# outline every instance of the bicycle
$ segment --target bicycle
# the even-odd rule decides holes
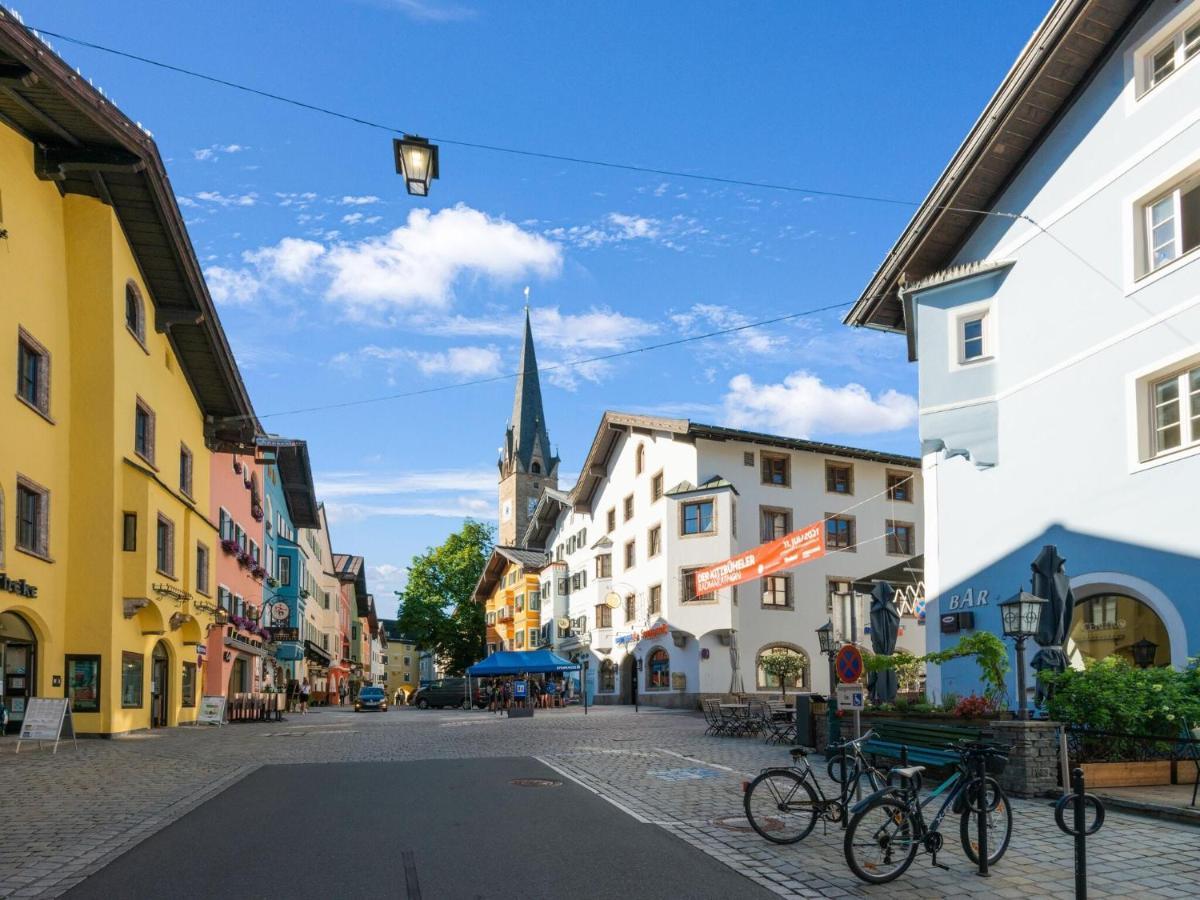
[[[902,875],[912,863],[919,848],[931,855],[931,864],[943,869],[949,868],[936,860],[944,841],[938,827],[949,811],[961,815],[960,836],[965,855],[978,865],[978,815],[986,815],[988,865],[998,862],[1008,848],[1012,829],[1012,805],[993,776],[1002,773],[1007,757],[990,745],[961,742],[950,746],[961,756],[954,773],[934,789],[923,802],[919,796],[923,766],[896,767],[890,770],[887,785],[854,807],[846,831],[843,848],[847,863],[856,876],[869,884],[884,884]],[[945,798],[933,819],[927,825],[923,810],[943,794]],[[981,755],[985,758],[986,772],[982,789],[974,766]]]
[[[874,735],[871,730],[857,739],[846,741],[832,749],[828,756],[827,774],[841,789],[836,797],[826,797],[807,757],[807,751],[799,746],[790,750],[794,765],[787,767],[773,767],[762,770],[752,781],[744,784],[744,811],[753,830],[767,840],[779,844],[796,843],[809,835],[819,819],[845,827],[846,815],[851,799],[865,775],[873,791],[877,791],[884,780],[882,773],[870,764],[860,746]]]

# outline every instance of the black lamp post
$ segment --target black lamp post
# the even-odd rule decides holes
[[[815,630],[818,637],[820,652],[827,656],[829,671],[829,698],[827,702],[827,744],[835,743],[840,741],[840,726],[837,714],[835,657],[839,649],[837,641],[834,634],[831,620]]]
[[[430,143],[427,139],[414,135],[407,135],[393,140],[396,171],[404,177],[407,191],[411,195],[428,196],[431,181],[439,177],[438,164],[438,146]]]
[[[1158,645],[1150,640],[1144,638],[1132,644],[1131,649],[1135,664],[1140,668],[1145,669],[1151,667],[1155,661]]]
[[[997,605],[1001,614],[1003,634],[1015,640],[1017,664],[1018,688],[1018,704],[1017,719],[1026,720],[1030,718],[1026,697],[1026,679],[1024,649],[1026,639],[1037,634],[1046,600],[1024,591],[1019,591],[1015,596]]]

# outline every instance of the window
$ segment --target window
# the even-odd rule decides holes
[[[1152,453],[1156,455],[1173,451],[1182,447],[1200,444],[1200,365],[1154,382],[1151,386],[1153,406],[1153,430]]]
[[[135,452],[152,466],[154,462],[155,428],[155,414],[145,402],[138,398],[135,410]]]
[[[668,651],[661,647],[657,647],[647,656],[646,669],[646,690],[668,690],[670,686],[670,663]]]
[[[196,557],[196,590],[200,593],[207,595],[209,594],[209,562],[210,556],[208,547],[203,544],[197,544]]]
[[[616,522],[616,514],[615,509],[609,509],[606,514],[606,532],[610,533],[615,530]]]
[[[826,549],[833,549],[854,550],[856,544],[855,535],[855,517],[828,515],[825,523],[826,533]]]
[[[778,676],[769,674],[763,670],[762,659],[766,655],[777,654],[798,657],[801,663],[801,669],[794,679],[789,679],[787,686],[798,691],[807,688],[810,668],[808,656],[800,648],[790,645],[780,644],[766,645],[759,651],[756,662],[756,688],[760,690],[780,690],[780,680]]]
[[[179,473],[179,486],[182,493],[190,498],[193,494],[193,455],[186,445],[181,445],[180,450]]]
[[[697,602],[712,601],[716,599],[715,593],[710,593],[702,595],[696,595],[695,573],[704,567],[684,568],[681,573],[682,579],[682,593],[681,602],[685,603],[692,602]]]
[[[18,475],[16,499],[16,548],[44,558],[49,556],[48,526],[49,508],[49,491]]]
[[[889,500],[900,502],[912,502],[913,478],[912,474],[901,472],[888,472],[886,476],[887,494]]]
[[[523,612],[525,604],[525,594],[518,594],[515,599],[515,608],[516,612]]]
[[[121,702],[122,708],[141,708],[143,704],[144,662],[143,655],[123,650],[122,655],[121,684]]]
[[[1154,271],[1200,246],[1200,175],[1194,174],[1163,195],[1159,196],[1144,206],[1144,242],[1146,249],[1145,272]]]
[[[126,552],[135,552],[137,548],[137,514],[133,512],[123,512],[122,537],[122,549]]]
[[[792,588],[790,575],[773,575],[761,579],[762,603],[763,608],[790,608],[792,604]]]
[[[234,524],[231,516],[229,512],[222,507],[219,511],[219,533],[222,540],[235,540]]]
[[[826,462],[826,492],[853,495],[853,467],[848,464]]]
[[[160,514],[157,519],[156,538],[156,567],[159,572],[170,577],[174,577],[174,525],[170,520]]]
[[[531,649],[537,648],[540,644],[540,632],[538,628],[528,628],[528,647]]]
[[[530,590],[527,596],[528,609],[531,611],[540,611],[540,591],[536,590]]]
[[[595,605],[595,619],[597,628],[612,628],[612,609],[603,603]]]
[[[1142,81],[1143,91],[1156,86],[1173,74],[1188,61],[1200,54],[1200,19],[1193,19],[1174,32],[1145,57]]]
[[[616,680],[617,668],[615,663],[610,659],[605,659],[601,661],[599,671],[599,682],[598,691],[602,693],[611,693],[616,691]]]
[[[72,713],[100,712],[100,697],[101,656],[97,655],[66,655],[66,695],[70,702]]]
[[[515,635],[515,645],[517,649],[524,649],[525,632],[522,630],[518,630]]]
[[[914,552],[914,526],[910,523],[888,520],[886,524],[887,544],[887,553],[894,555],[912,556]]]
[[[45,416],[49,416],[50,404],[49,384],[50,368],[50,358],[47,350],[23,329],[18,330],[18,373],[17,396],[24,402]]]
[[[232,596],[228,588],[219,585],[217,593],[218,606],[227,611],[232,611]]]
[[[125,288],[125,323],[128,329],[138,341],[144,345],[145,341],[145,323],[144,306],[141,295],[134,282],[128,281]]]
[[[234,534],[235,540],[240,551],[244,553],[248,551],[247,542],[247,535],[241,526],[234,523]]]
[[[634,496],[631,494],[624,499],[623,504],[623,521],[629,521],[634,516]]]
[[[755,454],[752,452],[743,452],[743,462],[745,467],[754,467],[755,463]]]
[[[835,607],[835,601],[840,602],[839,596],[849,593],[851,590],[851,583],[849,579],[838,577],[829,577],[827,581],[826,608],[826,614],[832,617]]]
[[[633,622],[636,616],[636,598],[635,594],[631,593],[625,596],[624,601],[624,619],[627,624]]]
[[[612,561],[611,554],[600,554],[595,558],[596,568],[596,577],[601,578],[609,578],[612,574]]]
[[[763,484],[786,486],[790,485],[790,457],[786,455],[763,452],[761,456],[761,479]]]
[[[181,705],[186,708],[193,708],[196,704],[196,675],[197,667],[195,663],[188,662],[184,662],[183,666],[181,696]]]
[[[624,546],[624,568],[627,570],[634,567],[636,563],[636,540],[629,540]]]
[[[775,540],[783,537],[791,532],[792,510],[762,507],[761,512],[761,540],[765,542]]]
[[[682,504],[681,509],[681,534],[688,535],[715,533],[714,520],[714,503],[711,499]]]
[[[649,588],[648,595],[648,615],[653,616],[661,614],[662,602],[662,589],[661,585],[654,585]]]
[[[531,470],[532,474],[537,475],[541,475],[541,464],[536,461],[532,463]]]
[[[657,556],[661,553],[662,547],[662,530],[661,525],[655,525],[649,529],[648,536],[648,548],[647,555],[649,559]]]
[[[635,453],[635,474],[640,475],[644,472],[645,464],[645,444],[639,444]]]

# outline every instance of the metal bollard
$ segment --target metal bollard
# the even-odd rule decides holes
[[[978,817],[977,821],[978,865],[977,874],[981,877],[990,877],[989,866],[989,852],[987,838],[987,820],[988,804],[986,774],[986,758],[981,752],[976,759],[977,794],[976,798]]]
[[[1086,837],[1099,831],[1105,819],[1105,809],[1100,799],[1085,792],[1084,776],[1081,768],[1074,768],[1072,775],[1074,793],[1064,795],[1055,805],[1055,819],[1058,826],[1063,832],[1074,837],[1075,847],[1075,900],[1086,900],[1087,888]],[[1086,825],[1086,808],[1089,804],[1096,808],[1095,820],[1090,827]],[[1073,806],[1073,826],[1068,826],[1065,821],[1065,812],[1068,806]]]

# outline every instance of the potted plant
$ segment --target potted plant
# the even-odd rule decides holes
[[[223,539],[221,542],[221,547],[226,553],[233,554],[238,553],[239,548],[237,542],[232,539]]]
[[[256,503],[252,506],[251,511],[252,516],[257,522],[262,522],[264,518],[264,511],[262,506]]]
[[[768,675],[773,676],[779,680],[783,699],[786,699],[786,689],[788,681],[793,680],[800,674],[803,668],[802,657],[792,653],[773,652],[763,655],[760,659],[760,664],[762,668]]]
[[[276,588],[280,585],[277,579],[270,576],[266,578],[266,584],[271,588]]]

